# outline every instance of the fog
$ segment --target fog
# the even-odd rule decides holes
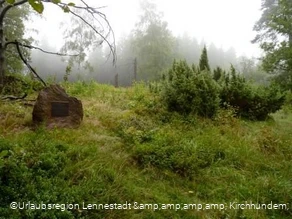
[[[173,1],[153,0],[148,2],[154,3],[157,7],[155,11],[163,13],[162,21],[167,23],[167,29],[175,39],[173,50],[175,50],[175,54],[171,54],[168,61],[175,59],[185,59],[190,63],[197,63],[203,46],[206,45],[209,55],[210,66],[213,68],[220,66],[228,69],[231,63],[239,68],[243,68],[240,64],[244,56],[255,63],[257,58],[261,56],[261,52],[257,45],[251,44],[251,40],[255,37],[256,33],[252,31],[254,23],[260,18],[261,14],[260,8],[262,0],[187,0]],[[120,85],[129,85],[134,78],[135,67],[134,61],[137,56],[131,49],[131,39],[143,12],[140,6],[141,1],[135,0],[126,0],[122,1],[114,0],[103,0],[99,1],[89,0],[85,0],[89,5],[97,7],[103,7],[99,10],[106,15],[114,31],[117,49],[118,60],[116,68],[112,67],[111,60],[107,61],[106,57],[108,49],[104,43],[102,48],[97,46],[87,50],[85,59],[90,64],[90,68],[73,67],[69,79],[74,81],[77,77],[80,79],[94,79],[104,83],[115,83],[115,76],[118,75],[118,80]],[[63,12],[58,8],[51,4],[46,4],[45,10],[42,16],[34,16],[29,23],[30,27],[38,30],[38,34],[31,34],[38,42],[38,46],[58,52],[65,43],[64,32],[72,26],[70,19],[71,15]],[[32,63],[42,76],[49,76],[61,81],[65,73],[66,64],[62,58],[45,55],[34,51],[32,55]],[[141,76],[147,65],[140,64],[145,60],[138,59],[138,79],[152,79]],[[80,1],[75,0],[76,4],[81,4]],[[50,64],[53,59],[54,64]]]
[[[255,22],[260,18],[261,13],[260,9],[261,5],[261,0],[182,0],[179,1],[173,0],[168,1],[164,0],[152,0],[158,5],[158,10],[163,12],[165,21],[167,21],[169,29],[177,36],[186,32],[200,41],[203,40],[209,44],[213,42],[217,46],[226,49],[234,47],[239,55],[257,56],[261,53],[257,45],[253,45],[249,42],[254,38],[255,34],[252,30]],[[135,22],[141,12],[139,8],[139,0],[127,0],[123,1],[111,0],[99,1],[103,5],[108,5],[105,11],[115,31],[118,39],[122,33],[128,33],[134,26]]]

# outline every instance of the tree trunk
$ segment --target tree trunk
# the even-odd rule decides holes
[[[0,21],[0,93],[4,85],[5,69],[5,56],[4,54],[5,50],[5,46],[4,29],[4,17],[5,11],[2,5],[1,4],[0,12],[1,16]]]
[[[289,33],[288,37],[289,43],[290,48],[292,45],[292,33]]]
[[[291,52],[292,50],[292,33],[289,33],[288,37],[289,49]],[[288,68],[289,66],[289,71],[292,71],[292,56],[291,56],[289,57],[288,58],[289,61],[288,66],[289,64]]]
[[[5,59],[4,55],[5,49],[5,43],[3,29],[3,22],[0,22],[0,91],[4,84],[5,68]]]
[[[13,4],[5,4],[5,1],[1,1],[0,6],[0,93],[2,89],[1,89],[5,83],[5,79],[4,81],[5,75],[5,56],[6,44],[5,46],[6,41],[4,35],[4,18],[6,14],[11,8],[24,4],[28,2],[28,0],[20,0],[22,1],[17,1]]]
[[[291,54],[289,58],[288,56],[289,60],[288,67],[289,69],[288,70],[290,74],[288,76],[287,81],[289,81],[288,83],[290,84],[289,89],[291,92],[292,90],[292,56]],[[289,36],[289,48],[291,52],[292,50],[292,32],[290,32],[288,38]]]

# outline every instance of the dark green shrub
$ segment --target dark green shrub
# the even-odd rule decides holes
[[[162,94],[162,99],[166,104],[169,110],[178,112],[185,115],[191,114],[196,114],[200,116],[209,117],[213,117],[216,113],[219,106],[219,101],[218,97],[219,93],[218,87],[216,83],[212,78],[209,72],[205,71],[199,71],[196,67],[190,68],[186,62],[187,61],[180,61],[178,62],[174,61],[172,68],[169,70],[168,75],[163,82],[161,96]]]
[[[21,96],[25,93],[29,86],[19,75],[6,75],[3,80],[4,80],[4,85],[0,91],[1,91],[1,94],[6,95],[10,95]]]
[[[23,146],[13,144],[0,138],[0,216],[4,218],[73,218],[73,212],[65,210],[64,211],[58,210],[43,211],[41,210],[17,209],[13,210],[9,208],[11,202],[24,203],[65,203],[71,200],[72,202],[75,198],[74,191],[72,191],[68,184],[60,174],[68,163],[69,159],[66,157],[65,153],[67,149],[65,146],[54,143],[45,138],[46,139],[41,140],[40,135],[38,133],[29,140],[24,142]]]
[[[215,81],[219,81],[221,77],[224,77],[222,76],[226,73],[219,67],[217,67],[217,68],[213,70],[213,78]]]
[[[4,85],[1,89],[0,87],[0,93],[3,95],[12,95],[17,97],[24,96],[24,94],[29,94],[35,91],[39,90],[43,88],[43,84],[41,84],[41,82],[37,80],[32,80],[29,76],[25,76],[20,74],[9,74],[4,77]]]
[[[285,95],[285,100],[284,104],[282,108],[284,112],[285,113],[287,114],[292,111],[292,93],[291,91],[287,91]]]
[[[231,72],[223,76],[220,81],[221,87],[220,95],[221,101],[221,106],[224,107],[227,105],[234,107],[237,111],[236,112],[237,116],[253,120],[262,120],[266,119],[269,114],[275,112],[280,109],[284,102],[284,96],[275,84],[272,84],[268,86],[250,84],[252,83],[247,81],[244,77],[236,73],[235,69],[231,66]]]
[[[209,72],[210,72],[210,67],[208,57],[206,46],[203,47],[205,48],[203,48],[199,62],[199,67],[200,71],[204,71],[205,70]]]

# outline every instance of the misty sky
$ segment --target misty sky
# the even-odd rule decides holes
[[[164,12],[164,20],[168,22],[168,27],[175,36],[182,35],[187,32],[191,36],[196,37],[199,41],[204,40],[208,44],[214,42],[217,47],[222,47],[226,50],[232,46],[236,49],[237,55],[259,56],[260,52],[258,45],[254,45],[250,43],[256,34],[252,30],[255,22],[260,18],[261,14],[260,8],[261,4],[261,0],[173,0],[151,0],[158,5],[158,10]],[[141,12],[139,8],[139,0],[86,0],[86,2],[93,6],[108,6],[101,11],[106,14],[114,30],[117,40],[123,35],[128,34],[133,28]],[[45,37],[50,39],[51,44],[58,47],[62,45],[62,35],[59,22],[69,16],[54,6],[50,6],[45,8],[44,19],[34,18],[32,27],[40,30],[39,37],[40,39]],[[74,2],[80,2],[77,0]]]

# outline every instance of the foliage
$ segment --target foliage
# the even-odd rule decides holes
[[[261,61],[257,63],[255,58],[250,58],[243,56],[242,56],[238,58],[238,69],[241,74],[248,80],[252,81],[258,84],[262,84],[267,85],[269,82],[270,76],[267,72],[263,70],[262,63]]]
[[[161,71],[170,66],[173,55],[173,51],[174,39],[170,31],[168,30],[166,22],[162,20],[162,14],[157,11],[156,5],[147,1],[141,1],[141,6],[143,13],[133,32],[132,48],[137,59],[138,67],[138,80],[156,80],[160,78]]]
[[[46,1],[38,0],[29,0],[27,1],[33,9],[37,12],[41,14],[44,10],[44,6],[43,2],[47,2]],[[64,12],[68,12],[69,8],[67,7],[72,6],[76,5],[75,4],[71,2],[70,2],[66,4],[64,4],[62,8]],[[11,5],[16,4],[14,3],[19,3],[15,0],[6,0],[7,3]],[[58,4],[63,2],[60,0],[51,0],[53,1],[49,1],[52,2],[54,4]]]
[[[262,10],[263,12],[261,17],[254,27],[254,30],[258,32],[258,36],[252,41],[260,43],[260,47],[266,52],[265,56],[263,59],[263,66],[266,71],[273,73],[277,75],[283,76],[281,81],[284,86],[282,87],[291,87],[292,81],[292,75],[291,71],[292,65],[292,61],[291,57],[292,51],[292,2],[289,0],[262,0]]]
[[[10,75],[6,75],[4,79],[5,84],[1,90],[1,94],[4,95],[11,95],[20,96],[24,95],[25,92],[28,88],[28,84],[25,83],[21,78],[21,76]]]
[[[225,102],[224,106],[219,109],[217,114],[215,118],[214,119],[215,122],[220,125],[236,125],[238,122],[238,118],[236,118],[237,113],[237,109],[231,106],[226,103]]]
[[[280,137],[277,135],[284,132],[277,130],[275,123],[263,122],[247,122],[234,118],[234,109],[230,107],[226,110],[222,110],[222,114],[217,116],[215,122],[208,120],[197,119],[191,122],[191,118],[172,113],[170,119],[165,123],[147,114],[140,115],[136,113],[136,106],[123,116],[116,130],[124,141],[126,149],[142,173],[153,173],[153,170],[159,170],[159,180],[167,179],[172,180],[177,177],[183,177],[185,185],[191,182],[190,193],[196,193],[192,198],[196,197],[201,200],[214,199],[214,195],[221,194],[217,198],[223,202],[235,196],[237,200],[257,200],[252,202],[257,204],[259,192],[261,195],[261,204],[270,200],[283,202],[279,200],[291,200],[291,195],[285,197],[287,185],[282,188],[280,193],[276,193],[272,190],[262,190],[273,186],[271,181],[272,174],[267,174],[273,167],[264,160],[278,153],[284,153],[289,147],[289,142],[279,139],[288,135]],[[233,212],[228,210],[219,215],[223,217],[229,216],[252,217],[256,213],[251,211]],[[261,211],[259,218],[265,218],[272,217],[279,213],[283,217],[290,217],[288,211],[275,212],[269,211]],[[275,176],[273,183],[278,183],[279,177]],[[290,155],[286,155],[285,162],[289,162]],[[203,191],[213,189],[211,194]],[[145,95],[142,101],[149,102]],[[171,184],[177,186],[177,181]],[[279,163],[283,162],[279,156]],[[181,196],[176,194],[173,198]],[[285,167],[285,172],[290,171]],[[269,183],[265,184],[266,179]],[[215,218],[220,217],[216,214]],[[262,175],[265,171],[266,175]]]
[[[149,91],[148,87],[140,83],[128,88],[117,88],[92,82],[88,83],[80,82],[77,83],[63,83],[67,90],[83,100],[84,118],[82,125],[77,129],[59,129],[47,130],[43,129],[31,130],[30,126],[23,124],[23,114],[27,115],[26,121],[31,121],[31,108],[20,103],[0,102],[0,176],[6,178],[5,184],[0,183],[1,188],[5,193],[1,190],[0,217],[7,218],[149,218],[256,218],[262,219],[271,218],[291,218],[291,209],[228,209],[229,202],[243,203],[247,202],[268,204],[272,203],[292,203],[291,164],[292,118],[290,113],[284,120],[281,111],[273,115],[274,121],[253,122],[234,118],[232,110],[225,116],[224,111],[213,120],[191,116],[186,117],[174,112],[165,113],[160,100]],[[83,203],[100,203],[104,204],[119,203],[171,203],[175,204],[186,203],[227,203],[227,209],[193,210],[177,210],[173,209],[163,210],[144,209],[116,210],[81,209]],[[45,203],[62,204],[80,203],[80,210],[56,210],[44,211],[24,209],[11,210],[8,201]],[[164,115],[168,118],[162,120]],[[3,195],[9,193],[8,197]]]
[[[48,132],[41,128],[32,133],[28,133],[20,139],[17,143],[0,138],[0,190],[1,194],[0,201],[0,216],[6,218],[96,218],[102,212],[103,216],[107,217],[108,213],[95,209],[95,211],[86,210],[82,209],[82,203],[103,203],[112,202],[107,195],[105,191],[114,192],[110,185],[114,176],[111,169],[107,168],[103,165],[102,172],[100,172],[101,165],[94,170],[91,164],[86,168],[81,167],[85,164],[92,161],[88,155],[94,151],[94,147],[86,146],[87,150],[80,149],[80,144],[73,150],[71,149],[75,147],[71,142],[70,146],[62,140],[52,140],[53,134]],[[29,203],[40,209],[42,205],[46,205],[46,210],[30,209],[24,206]],[[81,207],[78,209],[67,209],[67,204],[77,204]],[[13,202],[19,203],[19,208],[15,209],[8,207]],[[118,196],[112,194],[111,198],[117,202],[120,202]],[[52,204],[59,204],[59,208],[52,208]],[[93,180],[91,172],[94,172],[95,177]],[[50,203],[52,209],[47,209]],[[88,179],[92,179],[92,181],[89,183]],[[97,178],[95,173],[99,173]]]
[[[4,30],[6,39],[10,40],[11,41],[17,40],[22,43],[27,44],[31,43],[34,39],[27,39],[25,36],[25,27],[24,22],[28,19],[29,15],[31,12],[28,6],[27,5],[23,5],[21,6],[12,8],[12,9],[7,12],[7,14],[4,19]],[[15,73],[17,74],[22,73],[23,67],[23,62],[20,60],[19,55],[14,45],[9,45],[11,46],[8,46],[5,52],[7,73]],[[24,48],[22,52],[25,58],[28,59],[30,58],[30,52],[28,49]]]
[[[292,112],[292,91],[287,91],[285,96],[285,100],[284,104],[282,108],[285,114],[290,114],[288,113]]]
[[[274,82],[281,86],[282,90],[287,91],[291,90],[292,84],[292,72],[290,69],[286,71],[279,71],[279,73],[275,75],[272,79]]]
[[[218,67],[217,68],[213,70],[213,78],[215,81],[219,81],[221,77],[223,77],[224,74],[225,76],[225,71],[222,70],[222,68]]]
[[[66,146],[57,144],[49,141],[45,141],[44,136],[36,133],[35,137],[23,143],[28,145],[17,146],[6,141],[0,137],[0,152],[6,152],[2,159],[2,165],[0,168],[0,188],[1,194],[0,203],[0,215],[7,218],[20,217],[66,217],[72,217],[72,212],[68,211],[53,210],[51,211],[34,211],[30,210],[24,211],[19,209],[11,211],[7,206],[14,201],[27,203],[29,201],[32,203],[37,203],[66,202],[74,199],[73,193],[70,194],[70,189],[59,175],[68,163],[68,158],[65,156]]]
[[[209,117],[213,117],[216,113],[219,106],[218,91],[218,87],[216,83],[212,78],[209,72],[196,70],[189,67],[186,61],[181,61],[177,62],[175,60],[172,67],[169,71],[165,81],[164,80],[162,91],[162,99],[166,104],[170,111],[176,111],[183,114],[197,114],[200,116]]]
[[[209,62],[208,57],[206,46],[205,45],[202,51],[201,56],[199,61],[199,65],[200,71],[204,71],[205,70],[209,72],[210,70]]]
[[[230,72],[223,77],[221,81],[221,92],[220,90],[221,105],[223,107],[227,104],[233,107],[237,110],[237,115],[246,118],[254,120],[262,120],[266,119],[269,114],[275,112],[280,109],[284,101],[284,95],[281,93],[279,88],[274,83],[269,86],[254,85],[249,82],[242,76],[237,73],[232,65]]]
[[[143,166],[144,168],[150,165],[154,166],[162,170],[168,170],[172,171],[177,174],[187,178],[191,179],[197,175],[199,175],[202,170],[208,167],[219,160],[224,156],[222,152],[218,149],[211,148],[205,145],[198,146],[195,141],[190,141],[180,140],[176,138],[179,136],[174,136],[169,133],[164,133],[160,132],[155,135],[154,139],[150,143],[138,144],[134,149],[134,159],[138,161],[139,165]]]
[[[78,57],[77,60],[78,67],[80,68],[81,63],[85,62],[87,68],[92,69],[88,62],[86,62],[86,53],[89,52],[89,46],[101,45],[104,41],[109,47],[110,53],[113,57],[113,64],[116,60],[115,41],[113,31],[105,15],[96,8],[91,7],[84,1],[82,1],[82,5],[75,5],[75,3],[69,2],[64,3],[63,1],[59,0],[46,1],[40,0],[21,0],[17,1],[13,0],[5,0],[0,3],[0,52],[0,80],[1,90],[4,85],[4,79],[6,72],[5,62],[7,58],[7,54],[12,51],[7,50],[8,46],[15,45],[21,59],[39,79],[40,78],[35,72],[25,59],[28,57],[27,50],[24,58],[22,55],[23,48],[30,49],[37,49],[43,52],[63,56],[67,55],[64,54],[49,52],[37,47],[29,45],[29,41],[23,42],[21,38],[24,34],[24,29],[23,20],[27,19],[28,15],[27,11],[21,13],[17,10],[23,8],[28,10],[28,4],[37,12],[41,14],[44,9],[44,2],[53,4],[57,7],[61,8],[64,12],[69,13],[75,18],[73,27],[72,31],[68,31],[66,37],[70,38],[67,43],[63,48],[65,52],[69,52],[72,50],[76,51],[77,49],[78,54],[70,55],[72,57]],[[76,59],[74,60],[69,60],[69,65],[66,70],[65,80],[68,80],[68,74]],[[114,42],[110,43],[108,38],[112,37]],[[10,12],[14,17],[10,19],[9,14]],[[8,28],[10,24],[10,29],[4,29],[4,26]],[[16,54],[11,54],[14,59]],[[14,38],[16,37],[20,38],[20,40]],[[97,42],[96,38],[100,40]],[[12,12],[18,11],[15,13]]]
[[[96,34],[93,29],[83,22],[79,21],[79,17],[72,17],[72,18],[69,24],[63,24],[66,28],[64,32],[64,37],[66,41],[62,48],[61,47],[61,52],[68,54],[76,54],[76,56],[70,56],[67,61],[68,61],[68,70],[76,65],[79,72],[82,69],[92,71],[92,67],[88,60],[87,54],[93,50],[93,48],[100,46],[102,40]],[[85,19],[92,23],[94,22],[94,17],[84,12],[81,16]],[[68,26],[72,27],[69,30],[67,27]]]
[[[36,91],[37,91],[44,87],[43,86],[40,81],[36,80],[32,80],[29,76],[25,76],[21,74],[9,74],[4,77],[4,80],[5,84],[3,87],[1,93],[3,95],[13,95],[17,97],[20,97],[26,94],[30,94],[35,92]]]
[[[16,40],[26,45],[30,45],[34,40],[30,37],[29,39],[25,38],[25,31],[26,27],[25,26],[24,21],[28,20],[31,13],[32,12],[29,5],[38,13],[42,13],[44,9],[43,1],[37,0],[29,0],[27,5],[23,3],[21,5],[13,6],[8,10],[4,18],[3,22],[5,37],[6,41],[12,41],[12,42]],[[9,45],[5,51],[4,55],[6,59],[6,71],[9,73],[14,73],[18,74],[22,73],[23,67],[23,63],[19,56],[19,55],[14,45]],[[25,59],[30,60],[30,50],[26,48],[22,48],[21,50]],[[6,0],[9,6],[20,2],[13,0]],[[56,1],[52,1],[52,3],[57,4],[62,1],[58,0]],[[1,3],[1,7],[8,7],[5,5],[3,6],[4,3]]]

